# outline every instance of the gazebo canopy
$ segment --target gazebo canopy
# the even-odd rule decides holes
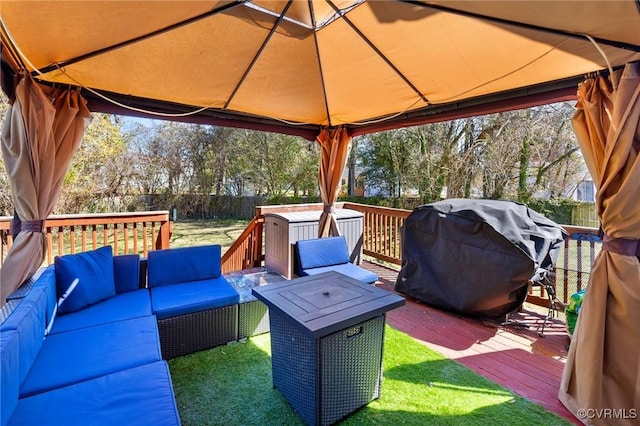
[[[10,74],[22,66],[40,82],[82,87],[90,110],[130,115],[145,115],[139,110],[186,115],[163,118],[274,131],[315,138],[323,127],[345,126],[352,135],[403,126],[575,98],[577,84],[587,73],[616,68],[640,58],[640,7],[638,1],[412,1],[322,0],[294,1],[272,0],[232,1],[1,1],[3,71]]]

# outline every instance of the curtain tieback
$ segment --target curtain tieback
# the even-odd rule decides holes
[[[11,235],[15,238],[20,232],[25,231],[44,233],[44,228],[45,220],[23,221],[15,218],[11,220],[10,231]]]
[[[603,239],[603,249],[608,251],[614,253],[627,256],[633,256],[640,257],[640,240],[636,239],[617,238],[604,234]]]
[[[323,211],[324,213],[331,214],[335,213],[335,210],[334,205],[329,205],[331,206],[324,206]]]

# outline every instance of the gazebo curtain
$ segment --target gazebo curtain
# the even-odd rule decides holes
[[[23,75],[15,88],[15,96],[6,114],[1,139],[2,153],[12,192],[15,211],[15,218],[12,224],[13,244],[0,271],[0,305],[4,304],[6,296],[26,281],[42,264],[46,251],[46,241],[43,233],[45,219],[52,212],[59,195],[64,178],[73,154],[80,142],[90,118],[86,102],[77,90],[60,91],[53,88],[38,85],[29,75]]]
[[[340,127],[335,129],[323,129],[316,139],[317,143],[321,146],[321,151],[319,177],[319,182],[321,197],[324,206],[319,222],[318,237],[336,236],[340,234],[334,214],[334,208],[337,197],[342,176],[348,155],[351,138],[345,128]]]
[[[636,423],[637,411],[640,407],[640,203],[640,161],[638,156],[640,149],[640,63],[633,63],[614,73],[610,79],[601,76],[589,79],[580,85],[578,93],[579,99],[573,125],[587,165],[598,190],[596,202],[603,233],[603,249],[593,264],[588,286],[570,348],[559,394],[560,399],[566,407],[586,424],[606,424],[615,420],[615,425]]]

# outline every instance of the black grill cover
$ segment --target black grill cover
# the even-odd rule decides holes
[[[468,315],[499,318],[519,308],[526,298],[529,281],[548,279],[552,271],[566,233],[559,225],[524,205],[508,201],[463,199],[450,199],[418,207],[407,217],[403,230],[402,267],[395,286],[397,291],[436,307]]]

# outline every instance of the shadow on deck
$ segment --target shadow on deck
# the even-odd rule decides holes
[[[542,338],[536,331],[546,316],[526,307],[521,312],[510,315],[510,319],[521,326],[494,326],[473,318],[466,317],[434,308],[409,297],[405,297],[407,302],[404,306],[387,313],[387,324],[408,334],[435,350],[489,379],[576,424],[581,424],[560,402],[557,397],[567,353],[566,347],[567,335],[565,323],[559,320],[548,321]],[[378,274],[381,282],[376,286],[394,292],[398,271],[376,263],[365,261],[360,265]]]

